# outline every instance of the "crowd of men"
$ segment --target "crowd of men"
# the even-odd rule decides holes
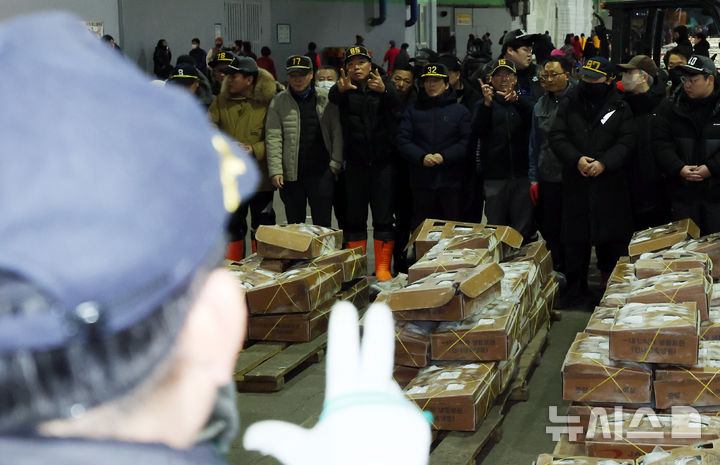
[[[371,210],[377,275],[383,281],[408,267],[404,251],[410,232],[426,218],[468,221],[511,225],[529,242],[542,235],[551,250],[556,270],[566,275],[568,305],[589,299],[587,278],[592,246],[604,281],[625,249],[633,231],[681,218],[692,217],[704,234],[720,231],[720,188],[713,174],[720,172],[720,103],[715,64],[706,56],[693,55],[682,45],[667,53],[663,70],[648,56],[635,56],[626,63],[613,64],[601,56],[588,58],[579,71],[559,52],[539,63],[534,60],[534,44],[544,36],[515,30],[504,35],[500,57],[467,76],[457,57],[422,49],[413,59],[401,54],[392,41],[385,56],[392,73],[373,63],[370,51],[363,44],[347,47],[340,70],[316,63],[316,57],[296,54],[287,58],[288,87],[284,88],[252,58],[220,50],[208,63],[216,96],[208,108],[214,124],[238,140],[258,162],[264,179],[256,195],[233,216],[228,257],[238,259],[244,255],[248,208],[251,214],[251,236],[259,225],[274,223],[273,192],[279,190],[289,222],[304,222],[308,203],[314,224],[330,226],[333,210],[349,247],[367,247],[368,206]],[[169,79],[198,86],[200,80],[181,64]]]

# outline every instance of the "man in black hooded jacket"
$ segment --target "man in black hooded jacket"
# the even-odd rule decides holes
[[[712,60],[704,56],[692,55],[685,66],[681,66],[683,87],[677,90],[670,101],[664,102],[658,110],[654,134],[657,160],[668,176],[672,209],[673,219],[692,218],[699,226],[703,235],[720,231],[720,143],[720,91],[718,87],[718,74]]]
[[[604,57],[593,57],[581,70],[581,81],[576,89],[561,106],[550,134],[551,148],[563,165],[563,234],[566,250],[566,273],[568,284],[567,303],[583,303],[587,290],[587,274],[590,260],[591,246],[595,246],[598,265],[605,282],[620,256],[626,254],[628,242],[632,232],[630,197],[626,168],[636,137],[631,111],[614,85],[612,64]]]

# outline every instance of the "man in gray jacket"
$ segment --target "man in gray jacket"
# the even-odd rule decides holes
[[[342,167],[342,132],[337,106],[328,102],[328,90],[314,87],[312,63],[308,57],[294,55],[287,58],[286,67],[289,78],[288,88],[274,97],[268,110],[266,122],[266,146],[269,174],[273,186],[279,189],[281,198],[285,206],[288,223],[305,223],[306,205],[310,204],[313,224],[330,227],[332,207],[334,181]]]

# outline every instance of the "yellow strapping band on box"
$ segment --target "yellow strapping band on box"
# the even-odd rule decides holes
[[[397,340],[408,355],[409,356],[412,363],[413,363],[417,368],[418,364],[413,356],[407,348],[406,346],[400,337],[400,332],[395,332],[395,336]]]
[[[483,360],[468,344],[463,338],[476,329],[482,325],[476,325],[463,333],[461,337],[455,330],[451,329],[449,330],[456,336],[457,340],[447,347],[447,349],[438,356],[438,359],[442,357],[455,346],[458,342],[462,342],[473,354],[477,359],[481,361]],[[510,317],[510,313],[506,313],[495,318],[496,319],[506,317]]]
[[[675,320],[672,320],[666,322],[658,327],[655,334],[652,339],[648,347],[648,348],[643,356],[639,361],[644,363],[646,360],[660,332],[664,327],[675,324],[679,321]],[[692,321],[685,318],[680,318],[680,320],[687,322],[690,326],[694,325]]]
[[[267,313],[271,307],[278,295],[281,290],[285,293],[291,304],[301,312],[305,311],[300,307],[298,306],[284,287],[283,282],[278,283],[278,287],[273,296],[268,303],[263,313]]]
[[[586,397],[606,383],[608,381],[612,381],[615,385],[620,391],[628,402],[629,403],[633,403],[632,401],[625,392],[616,380],[615,377],[623,371],[624,371],[626,367],[622,367],[612,374],[608,371],[608,367],[601,362],[595,359],[589,359],[594,363],[602,368],[608,376],[594,387],[580,397],[577,401],[582,401]],[[579,356],[583,356],[583,353],[575,352],[569,352],[570,354]]]
[[[683,367],[679,367],[684,371],[690,375],[696,381],[703,386],[703,388],[693,401],[691,405],[694,405],[706,390],[710,392],[713,396],[720,400],[720,396],[713,391],[709,386],[713,381],[720,371],[720,370],[716,370],[713,374],[710,380],[706,384],[701,380],[691,371]]]
[[[267,339],[270,335],[285,317],[287,315],[282,315],[277,321],[266,334],[262,339],[263,341]]]

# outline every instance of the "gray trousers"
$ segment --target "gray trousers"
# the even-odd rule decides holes
[[[529,193],[530,183],[527,177],[497,180],[484,180],[485,212],[488,224],[507,225],[512,227],[522,234],[525,239],[532,237],[536,231],[533,219],[533,207]]]

